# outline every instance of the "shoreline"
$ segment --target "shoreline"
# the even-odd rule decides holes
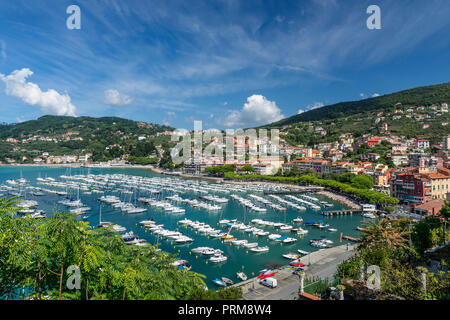
[[[88,168],[111,169],[146,169],[158,174],[170,176],[176,176],[184,178],[220,182],[227,182],[227,183],[240,185],[257,184],[265,183],[283,187],[293,190],[302,190],[307,187],[299,185],[268,181],[263,182],[259,181],[245,181],[225,180],[222,178],[199,176],[192,175],[181,173],[176,173],[168,172],[162,169],[157,168],[151,165],[131,165],[109,166],[92,165],[70,164],[0,164],[0,167],[36,167],[59,168]],[[349,207],[357,210],[362,209],[360,205],[346,196],[329,191],[322,187],[319,187],[317,193],[336,201]]]

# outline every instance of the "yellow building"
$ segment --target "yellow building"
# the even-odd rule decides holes
[[[429,177],[431,185],[431,195],[432,199],[440,200],[444,200],[447,199],[447,193],[450,193],[450,176],[440,173],[430,173],[426,175]]]

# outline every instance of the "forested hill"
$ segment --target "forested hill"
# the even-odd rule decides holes
[[[301,122],[329,120],[360,114],[369,113],[375,111],[382,111],[387,112],[392,111],[401,104],[403,107],[414,106],[427,106],[444,103],[450,103],[450,82],[442,84],[429,86],[419,87],[359,101],[343,102],[311,110],[279,121],[263,127],[277,127]]]
[[[19,162],[30,162],[34,158],[43,154],[56,155],[82,155],[91,152],[93,161],[103,161],[119,157],[128,154],[138,157],[145,157],[155,153],[155,145],[162,145],[167,148],[167,143],[170,139],[170,132],[175,130],[168,126],[160,125],[114,117],[104,117],[100,118],[86,117],[51,116],[47,115],[34,120],[13,124],[0,124],[0,161],[5,161],[9,158]]]
[[[79,131],[81,137],[88,137],[92,135],[99,135],[99,133],[110,134],[120,131],[126,134],[144,134],[149,135],[168,130],[174,130],[171,127],[143,122],[138,122],[117,117],[100,117],[102,118],[86,117],[52,116],[47,115],[37,119],[13,124],[4,124],[0,125],[0,138],[4,139],[10,137],[20,139],[29,135],[53,135],[64,134],[70,131]]]

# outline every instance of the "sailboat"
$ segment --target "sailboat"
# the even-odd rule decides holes
[[[103,227],[107,227],[113,225],[113,223],[111,222],[103,222],[101,221],[102,211],[102,206],[100,205],[99,221],[99,225],[98,226],[99,228]]]

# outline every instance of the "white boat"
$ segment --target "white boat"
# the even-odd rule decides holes
[[[280,234],[271,234],[268,236],[269,240],[274,240],[279,238],[282,237]]]
[[[210,249],[212,250],[212,248],[208,247],[199,247],[192,249],[191,252],[196,253],[201,253],[205,250]]]
[[[246,248],[253,248],[258,246],[258,243],[256,242],[252,242],[254,243],[246,243],[242,245]]]
[[[265,247],[256,247],[249,249],[253,252],[267,252],[269,251],[269,247],[267,246],[263,246]]]
[[[237,272],[236,276],[238,276],[236,277],[242,280],[245,281],[247,280],[247,275],[245,273],[241,272]]]
[[[232,244],[237,246],[244,245],[249,242],[247,241],[249,240],[234,240],[233,239]]]
[[[292,243],[298,241],[296,240],[298,239],[289,237],[281,241],[284,243]]]
[[[215,255],[210,258],[209,261],[216,263],[223,262],[227,260],[227,257],[220,254],[219,255]]]
[[[282,256],[287,259],[294,260],[298,259],[300,256],[299,254],[293,253],[289,253],[287,254],[283,254]]]

